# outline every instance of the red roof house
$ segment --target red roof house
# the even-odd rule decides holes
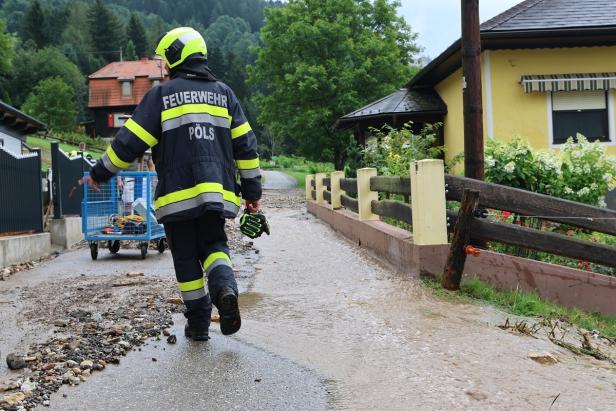
[[[112,136],[123,125],[125,120],[130,116],[145,94],[153,87],[169,79],[163,60],[146,58],[136,61],[112,62],[89,76],[89,95],[88,106],[94,117],[93,129],[89,130],[92,135],[105,136]]]

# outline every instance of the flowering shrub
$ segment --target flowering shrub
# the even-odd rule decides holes
[[[410,162],[420,160],[438,158],[444,153],[444,147],[435,145],[437,140],[437,134],[441,124],[426,125],[419,134],[414,134],[411,128],[412,123],[407,123],[400,129],[394,129],[388,126],[380,130],[372,129],[372,133],[375,138],[367,142],[366,147],[360,150],[359,156],[363,166],[377,168],[379,175],[408,175]]]
[[[534,151],[526,140],[516,137],[510,142],[491,140],[487,143],[485,153],[486,179],[492,182],[522,189],[594,205],[605,206],[604,197],[607,192],[616,187],[616,158],[605,155],[605,148],[596,142],[591,143],[584,137],[578,134],[576,143],[569,139],[560,152],[550,151]]]

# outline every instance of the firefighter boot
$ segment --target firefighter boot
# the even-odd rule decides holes
[[[220,292],[217,306],[220,317],[220,328],[223,335],[230,335],[235,333],[241,328],[241,320],[238,302],[238,298],[235,292],[229,288],[225,288]]]
[[[210,321],[209,317],[206,322],[201,319],[191,318],[192,316],[187,312],[184,314],[187,320],[184,331],[185,336],[195,341],[205,341],[209,340],[209,327]]]

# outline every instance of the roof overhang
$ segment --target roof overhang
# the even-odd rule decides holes
[[[9,129],[21,134],[30,134],[46,130],[48,125],[22,112],[11,106],[0,101],[0,124]]]
[[[405,122],[416,120],[423,120],[429,118],[439,117],[445,115],[447,111],[437,111],[409,112],[385,113],[379,113],[360,117],[346,118],[340,118],[334,123],[334,128],[342,130],[352,128],[359,124],[368,123],[378,123]]]
[[[601,27],[565,28],[554,30],[493,31],[486,31],[481,33],[482,50],[513,49],[560,48],[603,46],[611,46],[616,45],[616,26]],[[461,40],[459,39],[418,73],[407,84],[407,88],[425,88],[434,86],[460,68],[462,64],[461,49]]]

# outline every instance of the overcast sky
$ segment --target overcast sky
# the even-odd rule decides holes
[[[422,54],[434,58],[442,52],[461,36],[461,21],[460,14],[461,0],[401,0],[402,5],[400,12],[411,26],[414,32],[419,33],[418,43],[426,49]],[[483,22],[521,2],[523,0],[479,0],[480,6],[480,20]]]

